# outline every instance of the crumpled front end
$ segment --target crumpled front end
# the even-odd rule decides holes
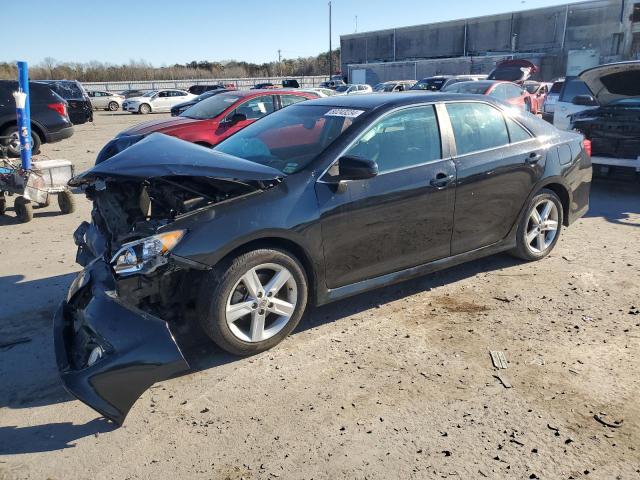
[[[79,274],[71,286],[66,300],[61,303],[54,317],[54,340],[57,363],[60,375],[66,389],[79,400],[118,424],[122,424],[127,414],[139,396],[154,383],[187,371],[189,367],[165,321],[127,303],[120,298],[112,269],[104,260],[95,260]]]

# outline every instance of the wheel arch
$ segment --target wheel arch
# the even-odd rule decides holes
[[[561,202],[563,209],[563,222],[562,222],[564,226],[569,226],[569,217],[571,201],[571,197],[570,192],[566,185],[556,179],[549,179],[549,181],[539,186],[536,193],[543,189],[547,189],[553,191],[559,198]]]
[[[318,280],[317,275],[317,271],[311,256],[303,246],[296,242],[288,238],[273,236],[268,236],[248,241],[236,247],[224,255],[220,261],[236,257],[249,251],[264,248],[273,248],[283,250],[293,255],[301,264],[303,268],[309,284],[308,295],[311,302],[315,303],[317,296]]]

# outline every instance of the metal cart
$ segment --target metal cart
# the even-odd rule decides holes
[[[31,170],[23,170],[19,159],[10,159],[7,155],[7,149],[3,145],[6,140],[14,140],[10,137],[0,137],[0,215],[5,214],[7,197],[15,195],[14,207],[18,221],[25,223],[33,219],[33,206],[49,206],[51,199],[51,195],[56,195],[59,207],[63,214],[72,213],[75,209],[74,197],[67,187],[67,183],[72,177],[74,172],[72,162],[65,160],[55,160],[33,161]]]

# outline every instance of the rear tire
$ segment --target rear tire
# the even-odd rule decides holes
[[[552,190],[542,189],[532,198],[518,226],[516,237],[516,248],[508,253],[527,261],[539,260],[545,257],[553,250],[560,236],[564,215],[562,204],[559,198]]]
[[[22,196],[18,196],[14,202],[14,209],[16,213],[16,216],[20,223],[25,223],[30,222],[33,218],[33,206],[31,202]]]
[[[113,101],[108,103],[108,110],[111,111],[116,111],[119,109],[119,105],[117,102]]]
[[[15,138],[4,142],[4,144],[7,148],[7,154],[11,157],[20,157],[20,144],[18,134],[18,129],[17,124],[6,128],[0,134],[0,136],[10,136]],[[38,134],[33,130],[31,131],[32,143],[32,154],[40,154],[41,140]]]
[[[69,190],[65,190],[57,194],[58,204],[61,212],[64,214],[69,214],[75,212],[75,200],[73,194]]]
[[[145,103],[139,106],[139,113],[142,114],[149,114],[151,111],[151,106]]]
[[[303,268],[297,259],[286,251],[275,249],[257,249],[222,262],[206,275],[199,292],[197,306],[199,321],[208,336],[221,348],[232,354],[244,356],[258,353],[271,348],[280,342],[295,329],[303,315],[306,307],[308,295],[308,282]]]

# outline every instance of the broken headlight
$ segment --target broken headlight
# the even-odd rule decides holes
[[[110,263],[118,275],[126,275],[138,273],[150,273],[157,269],[158,267],[167,263],[167,255],[179,242],[183,237],[186,231],[184,230],[174,230],[138,240],[123,245],[113,257]]]

